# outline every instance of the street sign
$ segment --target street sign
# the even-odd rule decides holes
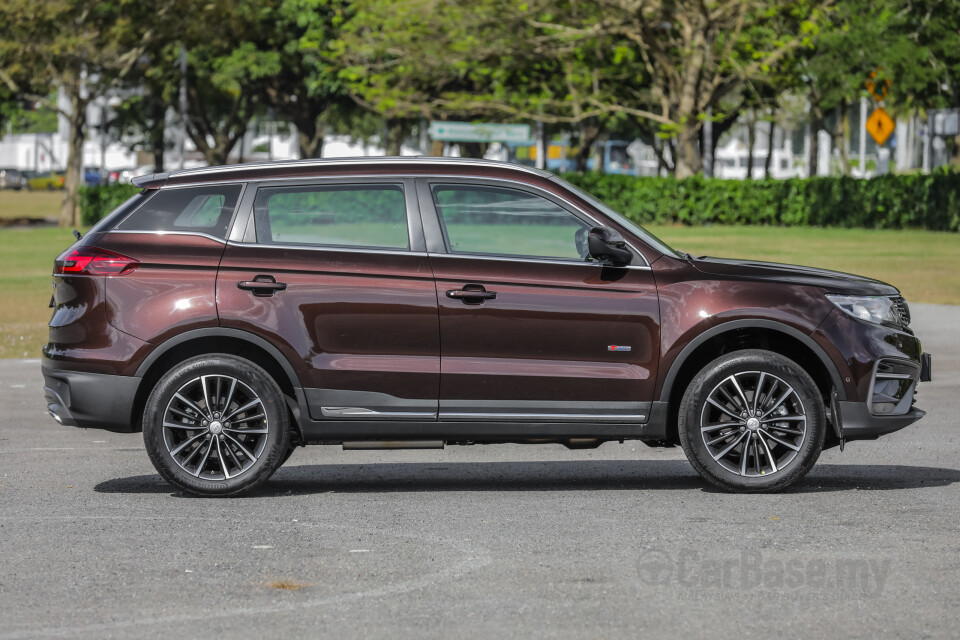
[[[432,140],[439,141],[464,142],[508,142],[519,143],[531,140],[531,129],[530,125],[516,124],[476,123],[449,121],[431,121],[429,129],[429,134]]]
[[[882,107],[878,107],[867,120],[865,127],[867,131],[873,138],[878,146],[882,146],[893,132],[895,127],[895,123]]]
[[[869,79],[865,82],[865,86],[870,94],[873,96],[876,101],[880,102],[885,99],[892,85],[890,79],[887,79],[878,86],[875,81],[876,77],[881,69],[877,69],[869,74]]]

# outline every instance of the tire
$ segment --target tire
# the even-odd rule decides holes
[[[783,490],[799,480],[813,467],[822,449],[826,430],[826,415],[823,399],[811,377],[796,363],[778,354],[760,350],[742,350],[721,356],[704,367],[693,379],[684,394],[679,410],[679,434],[682,447],[690,463],[707,482],[726,491],[741,492],[773,492]]]
[[[199,496],[218,497],[238,495],[265,482],[279,466],[290,448],[289,412],[277,383],[260,367],[246,360],[226,354],[209,354],[184,361],[171,369],[156,384],[146,403],[143,422],[143,433],[146,449],[154,466],[164,479],[186,493]]]
[[[276,468],[282,467],[290,458],[296,449],[296,446],[291,446],[287,451],[281,458],[279,463]]]

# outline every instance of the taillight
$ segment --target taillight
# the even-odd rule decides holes
[[[94,247],[86,247],[86,246],[64,252],[55,261],[54,274],[116,275],[125,275],[136,269],[139,265],[139,261],[135,259],[110,251]]]

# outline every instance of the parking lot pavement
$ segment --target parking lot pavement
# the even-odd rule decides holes
[[[178,495],[153,471],[138,436],[60,427],[44,414],[38,361],[0,360],[0,639],[35,637],[120,638],[317,636],[348,637],[642,637],[798,637],[849,636],[955,637],[960,608],[960,442],[956,417],[960,411],[960,307],[914,305],[914,327],[934,356],[934,382],[922,385],[919,404],[930,412],[919,424],[879,440],[827,451],[803,484],[783,495],[728,495],[706,489],[677,449],[650,449],[639,443],[608,443],[593,451],[569,451],[557,445],[456,447],[441,451],[344,452],[331,446],[302,449],[258,493],[237,499],[203,500]]]

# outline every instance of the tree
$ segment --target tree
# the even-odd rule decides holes
[[[353,105],[339,76],[342,66],[336,59],[328,55],[330,45],[339,35],[341,27],[347,17],[349,3],[344,0],[281,0],[264,4],[266,11],[253,31],[253,43],[258,56],[276,65],[266,64],[272,71],[261,76],[265,102],[280,115],[296,126],[299,134],[300,156],[304,158],[321,157],[324,137],[334,110]]]
[[[60,225],[74,226],[79,224],[78,192],[82,177],[82,149],[85,138],[87,105],[94,99],[132,71],[141,54],[157,34],[151,27],[171,11],[173,0],[149,5],[128,0],[101,2],[90,0],[48,0],[44,2],[29,0],[5,0],[0,6],[0,24],[4,24],[4,34],[0,40],[0,80],[12,92],[59,110],[69,123],[69,145],[64,198],[60,215]],[[32,91],[37,85],[58,86],[64,90],[69,106],[62,110],[45,94]],[[29,87],[23,78],[29,78]]]

